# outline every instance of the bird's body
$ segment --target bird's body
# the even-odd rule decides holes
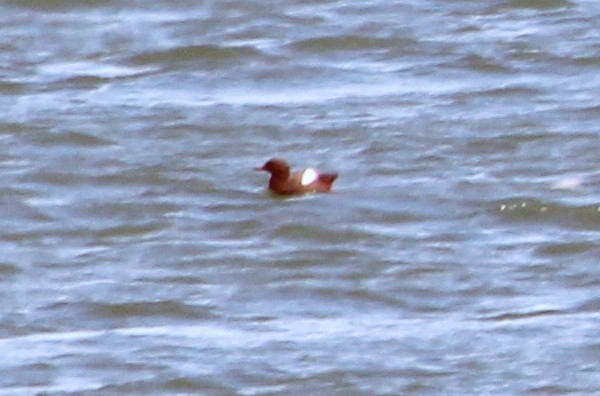
[[[283,160],[275,158],[268,161],[261,167],[256,170],[269,172],[271,175],[269,182],[269,189],[274,193],[280,195],[295,195],[308,193],[329,192],[333,183],[338,175],[333,173],[327,174],[322,174],[313,168],[307,168],[300,172],[292,173],[288,164]]]

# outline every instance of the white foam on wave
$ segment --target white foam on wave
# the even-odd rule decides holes
[[[583,183],[583,182],[582,178],[578,177],[566,177],[558,180],[553,183],[552,186],[553,189],[562,190],[575,190],[579,188]]]
[[[91,76],[101,78],[131,77],[149,72],[155,70],[155,68],[147,67],[138,67],[124,66],[97,62],[79,61],[77,62],[61,62],[40,66],[38,70],[44,74],[61,78],[78,77]]]

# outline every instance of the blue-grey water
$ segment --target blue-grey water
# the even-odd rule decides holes
[[[588,0],[391,1],[371,0],[323,1],[300,0],[266,1],[9,0],[0,3],[0,395],[132,395],[136,394],[269,395],[596,395],[600,392],[600,2]],[[296,170],[308,165],[340,173],[332,194],[279,199],[267,193],[267,175],[252,170],[274,156],[286,158]]]

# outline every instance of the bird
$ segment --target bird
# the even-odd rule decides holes
[[[314,168],[306,168],[300,172],[291,173],[289,164],[284,160],[279,158],[272,158],[261,167],[254,168],[258,171],[264,171],[270,173],[269,190],[274,194],[283,196],[298,195],[309,193],[321,193],[330,192],[333,183],[337,177],[337,173],[320,173]]]

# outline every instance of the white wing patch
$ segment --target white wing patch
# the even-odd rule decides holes
[[[301,185],[306,186],[314,182],[318,179],[318,173],[315,169],[311,168],[307,168],[302,172],[301,181]]]

